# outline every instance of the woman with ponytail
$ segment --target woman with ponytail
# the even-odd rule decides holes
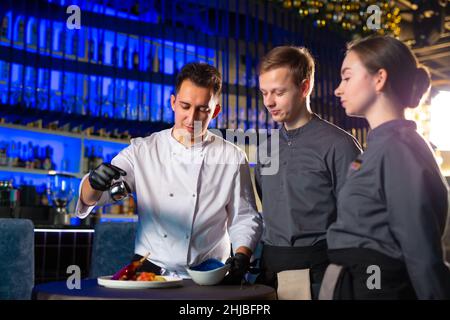
[[[335,92],[349,116],[366,118],[371,129],[368,135],[366,151],[351,164],[346,181],[338,196],[338,217],[328,230],[327,239],[331,264],[326,271],[319,298],[327,299],[450,299],[450,272],[445,260],[442,241],[448,212],[448,186],[441,174],[429,144],[417,133],[415,123],[404,118],[404,108],[416,108],[430,87],[430,77],[426,69],[418,65],[415,56],[405,44],[389,36],[376,36],[349,43],[341,71],[342,80]]]

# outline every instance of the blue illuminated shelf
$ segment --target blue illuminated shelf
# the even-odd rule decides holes
[[[100,222],[137,222],[138,220],[138,215],[115,214],[114,214],[101,214],[100,217]]]
[[[0,141],[9,142],[20,142],[25,145],[30,142],[34,145],[42,147],[47,146],[52,147],[54,151],[52,159],[56,166],[55,171],[68,173],[73,175],[79,179],[83,177],[83,161],[85,148],[93,148],[102,150],[102,158],[105,155],[112,157],[127,146],[129,142],[124,140],[90,136],[84,133],[79,134],[75,133],[54,131],[47,129],[42,129],[10,124],[0,124]],[[28,184],[39,185],[47,181],[49,170],[31,169],[20,167],[4,166],[0,166],[0,179],[13,179],[16,184],[20,181],[24,181]]]
[[[21,173],[38,174],[40,175],[44,174],[46,175],[50,172],[46,170],[34,169],[30,169],[17,167],[1,166],[0,167],[0,171],[15,172]]]

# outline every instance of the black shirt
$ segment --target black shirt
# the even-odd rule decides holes
[[[383,124],[369,132],[367,150],[350,167],[347,179],[338,197],[338,220],[329,227],[327,240],[329,249],[356,248],[365,248],[372,249],[394,258],[404,261],[418,298],[426,299],[435,298],[442,298],[449,293],[450,273],[444,264],[442,238],[446,223],[448,204],[448,188],[429,146],[417,132],[415,123],[407,120],[394,120]]]
[[[267,175],[261,174],[262,169],[271,164],[269,158],[259,159],[255,172],[257,190],[262,202],[263,209],[264,229],[262,240],[265,244],[276,246],[311,246],[322,240],[326,239],[326,232],[329,225],[336,220],[336,202],[337,194],[343,184],[349,164],[354,160],[361,151],[357,142],[350,134],[313,114],[312,118],[307,124],[297,129],[287,131],[284,127],[280,129],[278,153],[268,138],[269,149],[272,151],[271,158],[279,156],[279,168],[277,174]]]

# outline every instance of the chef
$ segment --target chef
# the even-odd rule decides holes
[[[150,251],[150,257],[144,264],[143,271],[160,273],[165,270],[176,273],[183,277],[188,276],[184,267],[196,265],[210,258],[225,260],[232,266],[226,281],[239,283],[247,270],[252,255],[259,240],[262,229],[262,220],[256,208],[246,155],[239,148],[207,130],[209,124],[220,112],[219,98],[221,89],[221,76],[215,67],[202,63],[189,63],[183,67],[176,79],[176,93],[171,96],[171,106],[175,114],[175,123],[172,128],[155,133],[147,137],[132,139],[131,144],[117,155],[110,164],[104,163],[84,177],[80,186],[80,195],[76,211],[80,218],[86,217],[94,207],[113,202],[108,191],[113,180],[122,178],[137,197],[139,218],[135,245],[136,261]],[[231,247],[233,251],[230,258]]]

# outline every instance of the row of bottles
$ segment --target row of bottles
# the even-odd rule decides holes
[[[11,210],[17,207],[26,206],[34,207],[37,206],[48,206],[50,203],[48,197],[48,192],[47,187],[45,184],[37,186],[28,183],[24,180],[20,181],[19,185],[15,185],[13,179],[9,180],[0,180],[0,207],[9,207]]]
[[[5,207],[13,210],[17,207],[19,207],[53,206],[52,200],[50,196],[51,193],[48,185],[44,184],[36,186],[22,179],[17,186],[14,182],[11,178],[11,180],[0,180],[0,207]],[[130,196],[115,204],[105,206],[96,208],[95,211],[98,214],[131,215],[136,214],[136,204],[134,196]],[[70,208],[74,209],[75,202],[69,204]]]
[[[17,167],[32,169],[51,170],[55,170],[56,166],[53,160],[53,148],[50,146],[41,147],[32,143],[33,142],[24,143],[12,141],[0,141],[0,166]]]
[[[17,189],[13,187],[13,185],[12,181],[9,181],[3,180],[1,181],[0,182],[0,207],[8,207],[12,209],[16,206],[18,197],[18,191]]]
[[[115,78],[90,75],[37,68],[6,62],[0,60],[0,103],[12,105],[22,104],[26,107],[72,114],[72,113],[96,117],[157,122],[161,121],[171,123],[173,119],[173,112],[170,106],[170,97],[174,92],[174,87],[169,85],[163,85],[146,82]]]
[[[58,21],[52,21],[31,16],[26,17],[10,11],[0,17],[0,45],[8,46],[12,43],[13,47],[45,55],[51,55],[56,58],[61,58],[99,64],[109,65],[125,69],[158,72],[168,74],[175,74],[182,64],[192,61],[201,61],[214,64],[215,60],[213,50],[207,48],[154,38],[136,36],[105,29],[101,29],[85,26],[78,30],[67,29],[66,24]]]
[[[221,70],[225,82],[251,87],[255,86],[255,62],[250,53],[237,57],[233,54],[228,55],[222,52],[215,53],[213,49],[165,40],[128,35],[108,30],[85,27],[80,30],[68,30],[63,23],[43,19],[37,20],[33,17],[13,16],[9,12],[2,18],[0,45],[10,46],[12,36],[16,36],[23,41],[12,40],[15,47],[41,54],[47,54],[63,59],[72,59],[133,70],[161,72],[174,75],[185,63],[192,61],[204,61],[223,69],[225,59],[229,65],[228,72]],[[170,96],[174,91],[173,86],[149,82],[68,72],[38,68],[0,61],[0,102],[11,105],[20,104],[44,110],[50,110],[119,119],[173,123],[173,113],[170,107]],[[247,118],[245,110],[248,103],[245,96],[239,103],[229,94],[229,103],[223,103],[224,111],[217,120],[218,128],[239,128],[243,129],[256,128],[256,122],[251,115]],[[233,115],[233,110],[237,103],[245,115]],[[21,33],[27,25],[27,45],[22,44],[26,37]],[[251,105],[258,99],[253,91]],[[39,43],[34,39],[33,32],[39,35]],[[267,123],[261,122],[259,128],[267,127]],[[19,30],[10,31],[12,24]],[[258,114],[253,109],[249,114]]]
[[[134,196],[130,196],[115,204],[103,206],[96,209],[96,213],[101,214],[123,215],[131,215],[136,214],[137,206]]]
[[[118,152],[115,152],[104,155],[103,152],[103,147],[99,145],[94,145],[90,146],[85,146],[84,150],[82,170],[84,174],[94,169],[98,166],[103,162],[110,163],[112,159],[116,156]]]

